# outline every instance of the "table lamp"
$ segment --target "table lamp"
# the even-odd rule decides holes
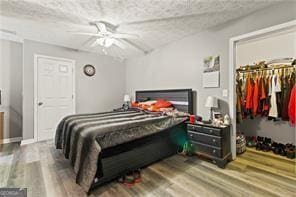
[[[218,100],[217,98],[212,96],[208,96],[206,101],[205,106],[206,107],[210,108],[210,120],[213,120],[213,116],[212,118],[213,113],[213,111],[212,113],[213,108],[218,108]]]
[[[131,99],[129,95],[125,95],[124,98],[124,102],[123,106],[124,110],[128,110],[129,108]]]

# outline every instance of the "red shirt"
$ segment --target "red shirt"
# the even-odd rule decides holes
[[[294,85],[293,89],[292,89],[289,103],[288,110],[288,114],[290,121],[292,125],[295,125],[296,119],[296,85]]]
[[[253,104],[252,109],[253,115],[256,116],[257,114],[258,107],[259,103],[259,78],[256,78],[253,89],[253,97],[252,106]]]
[[[254,88],[252,80],[249,76],[247,79],[246,86],[246,109],[251,110],[253,107],[253,94]]]

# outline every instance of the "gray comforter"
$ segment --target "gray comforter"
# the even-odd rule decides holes
[[[97,164],[101,150],[110,147],[144,137],[161,131],[174,126],[184,121],[184,118],[179,117],[179,118],[167,116],[151,114],[141,111],[127,111],[123,112],[110,112],[91,114],[72,115],[63,119],[58,126],[55,139],[56,148],[62,149],[66,158],[70,160],[71,164],[74,168],[75,173],[77,174],[76,181],[79,184],[87,191],[88,191],[95,177],[97,170]]]

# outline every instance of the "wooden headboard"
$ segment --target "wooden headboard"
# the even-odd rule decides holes
[[[152,90],[136,91],[136,100],[139,100],[145,98],[150,98],[150,100],[163,99],[164,99],[173,103],[174,107],[180,111],[188,113],[193,114],[193,94],[192,89],[169,89],[167,90]]]

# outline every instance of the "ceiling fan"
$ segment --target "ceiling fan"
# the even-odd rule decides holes
[[[139,36],[135,34],[121,33],[117,33],[116,30],[118,26],[117,27],[110,24],[106,22],[100,21],[94,21],[96,22],[91,22],[90,24],[95,26],[96,27],[98,31],[97,33],[77,32],[71,32],[74,34],[90,36],[99,37],[89,46],[94,47],[99,45],[106,48],[110,47],[114,45],[122,49],[126,49],[126,44],[125,40],[131,39],[135,39],[139,38]],[[107,28],[108,25],[108,30]]]

